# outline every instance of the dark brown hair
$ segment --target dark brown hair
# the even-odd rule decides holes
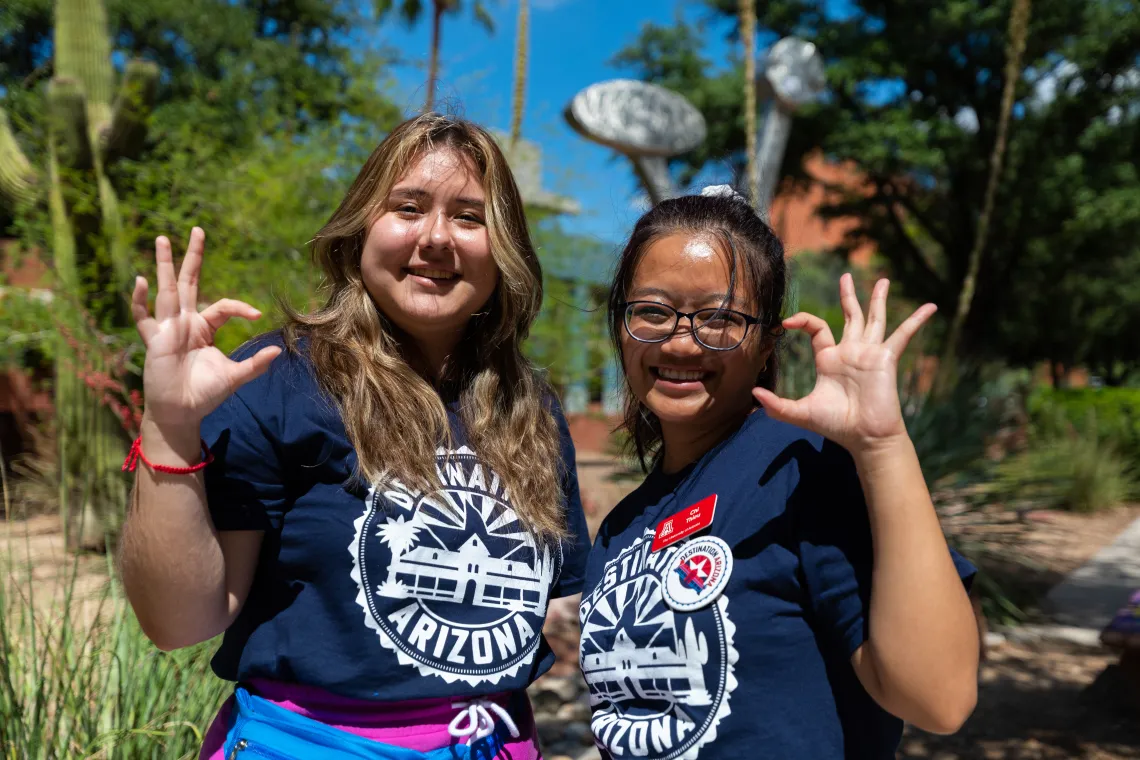
[[[738,279],[763,322],[756,328],[775,344],[780,335],[787,276],[783,244],[774,232],[742,197],[691,195],[668,199],[656,205],[639,219],[620,256],[608,299],[608,312],[610,335],[623,366],[622,339],[624,332],[624,308],[636,269],[648,248],[656,241],[676,233],[706,234],[721,242],[730,262],[729,300],[724,306],[731,308]],[[630,451],[646,471],[655,464],[661,452],[662,434],[659,420],[632,392],[625,381],[625,414],[619,429],[628,434]],[[775,391],[779,376],[777,346],[773,345],[772,353],[757,380],[759,386]]]

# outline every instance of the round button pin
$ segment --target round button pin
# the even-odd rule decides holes
[[[663,595],[665,603],[672,609],[683,612],[688,612],[703,608],[716,599],[723,591],[731,574],[733,560],[731,550],[726,542],[716,537],[702,537],[688,542],[683,545],[663,572]]]

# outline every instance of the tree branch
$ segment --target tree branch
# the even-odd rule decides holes
[[[880,196],[889,197],[891,202],[900,204],[911,217],[915,219],[924,229],[927,235],[944,251],[953,246],[936,228],[929,216],[917,206],[909,195],[897,192],[895,184],[891,181],[875,178],[876,185],[880,188]],[[883,195],[882,190],[889,190],[889,196]]]
[[[932,264],[928,260],[923,252],[907,231],[899,215],[894,201],[895,196],[884,196],[881,192],[871,199],[883,206],[892,227],[898,236],[904,241],[911,260],[922,277],[928,281],[928,286],[933,294],[944,291],[945,284]]]
[[[11,128],[9,120],[4,110],[0,107],[0,195],[13,206],[21,204],[34,202],[40,193],[40,179],[39,174],[27,159],[19,145]]]
[[[907,231],[897,211],[896,202],[901,201],[901,197],[893,192],[893,187],[889,193],[883,190],[889,183],[882,179],[871,175],[863,175],[875,185],[876,190],[873,196],[859,198],[861,202],[882,206],[893,230],[904,243],[908,257],[932,293],[938,293],[944,290],[945,284],[935,268]],[[850,197],[853,189],[839,184],[826,182],[809,174],[811,180],[823,187],[826,193],[834,193]],[[825,212],[833,204],[828,204],[820,210]]]
[[[156,99],[159,69],[155,63],[141,60],[132,60],[127,65],[122,83],[114,104],[110,123],[102,129],[99,138],[105,166],[120,158],[133,158],[140,152],[147,134],[147,121]]]

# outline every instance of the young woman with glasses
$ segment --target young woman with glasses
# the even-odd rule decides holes
[[[978,657],[977,630],[965,587],[974,570],[947,547],[902,417],[896,383],[897,358],[935,308],[927,304],[886,337],[886,281],[877,283],[865,316],[848,275],[839,282],[846,327],[838,344],[824,321],[807,313],[784,319],[785,265],[782,243],[743,199],[724,187],[659,203],[639,220],[621,256],[609,300],[611,328],[629,388],[624,428],[649,477],[602,524],[589,559],[582,608],[581,666],[589,685],[594,735],[605,757],[696,758],[893,758],[904,720],[934,732],[954,732],[974,708]],[[817,386],[796,402],[776,397],[779,337],[784,329],[808,333],[815,353]]]

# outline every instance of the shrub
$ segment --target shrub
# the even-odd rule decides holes
[[[1071,434],[1073,430],[1083,428],[1093,419],[1100,439],[1111,443],[1121,455],[1140,467],[1140,388],[1056,389],[1045,387],[1033,392],[1028,402],[1031,426],[1031,437],[1038,440],[1048,440]]]
[[[14,522],[8,522],[7,539],[0,539],[0,567],[6,575],[0,585],[0,759],[45,760],[98,757],[113,760],[196,758],[205,730],[233,685],[214,676],[208,663],[216,641],[169,653],[158,651],[143,633],[111,574],[111,563],[107,557],[105,574],[81,574],[80,568],[98,561],[93,555],[71,555],[54,567],[54,580],[33,572],[33,551],[26,535],[17,538]],[[3,504],[10,509],[12,492],[4,478]],[[92,580],[99,589],[91,594]]]
[[[1081,430],[1047,436],[1037,435],[1032,438],[1029,449],[1004,461],[995,468],[995,478],[988,489],[991,495],[1015,504],[1080,512],[1092,512],[1116,506],[1136,494],[1136,483],[1132,463],[1118,451],[1113,443],[1101,434],[1091,421]]]

